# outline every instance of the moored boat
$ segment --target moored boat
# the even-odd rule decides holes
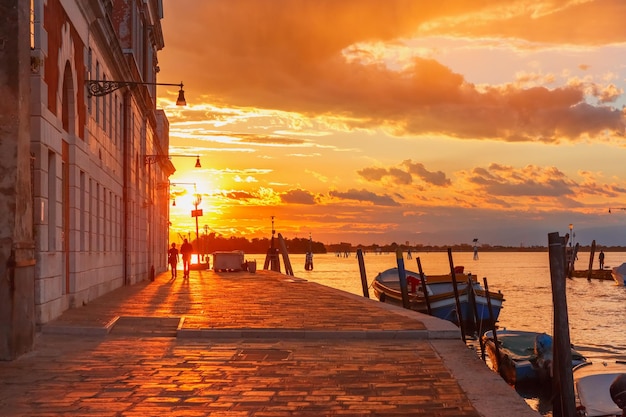
[[[462,273],[462,268],[457,276],[457,284],[458,304],[460,308],[463,327],[467,334],[478,332],[482,334],[484,330],[490,328],[492,323],[497,321],[504,299],[502,293],[489,291],[488,294],[478,282],[476,275]],[[428,313],[428,306],[432,316],[451,321],[459,326],[457,307],[457,301],[454,290],[454,286],[451,275],[432,275],[425,276],[425,283],[427,298],[424,294],[420,274],[407,270],[406,274],[409,303],[409,308],[422,313]],[[391,268],[380,273],[376,276],[372,285],[376,297],[381,301],[402,306],[403,302],[398,268]],[[488,306],[488,295],[491,302],[493,313],[492,318]]]
[[[612,268],[611,274],[616,283],[619,285],[625,286],[626,284],[626,263],[622,263],[620,266]]]
[[[588,362],[575,367],[573,371],[574,387],[577,409],[580,416],[589,417],[612,416],[618,416],[622,414],[622,410],[615,404],[611,398],[609,389],[611,384],[619,374],[626,373],[626,362],[614,361],[615,362],[598,361],[600,362]]]
[[[525,386],[547,384],[551,379],[552,353],[552,337],[545,333],[503,329],[496,332],[498,344],[496,348],[493,331],[487,331],[483,336],[483,344],[490,361],[492,369],[501,375],[504,380],[511,385],[518,386]],[[586,358],[572,348],[572,368],[586,362]]]
[[[590,274],[588,270],[575,270],[571,273],[573,278],[588,278],[596,280],[609,280],[609,281],[614,279],[612,275],[612,269],[593,269]]]

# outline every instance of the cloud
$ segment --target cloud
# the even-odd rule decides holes
[[[585,45],[624,41],[624,27],[621,17],[626,11],[626,3],[619,0],[606,0],[600,5],[595,2],[566,2],[488,1],[475,4],[462,0],[426,4],[409,0],[343,0],[260,1],[256,0],[231,0],[227,2],[203,2],[179,0],[171,7],[167,7],[163,24],[170,25],[162,66],[175,66],[186,79],[187,90],[205,88],[212,102],[296,112],[312,117],[330,114],[343,115],[345,123],[353,128],[386,126],[397,135],[439,133],[459,138],[483,138],[519,141],[555,142],[566,139],[575,140],[608,132],[621,135],[625,129],[621,110],[605,106],[593,106],[585,103],[585,86],[523,89],[515,84],[479,90],[461,75],[435,60],[415,56],[405,68],[394,68],[377,59],[347,59],[343,52],[360,42],[399,42],[414,36],[437,35],[474,37],[495,36],[539,42],[561,42]],[[614,89],[601,95],[601,103],[613,102],[620,91]],[[188,42],[202,33],[203,42]]]
[[[384,168],[380,168],[368,167],[356,172],[365,179],[369,181],[379,181],[388,174],[388,170]]]
[[[447,178],[445,173],[441,171],[432,172],[427,170],[422,163],[414,163],[410,160],[405,160],[402,164],[407,167],[409,173],[418,177],[425,182],[433,185],[446,187],[451,185],[451,181]]]
[[[223,194],[226,198],[234,200],[246,200],[255,199],[259,197],[251,193],[243,191],[231,191],[233,192],[228,192]]]
[[[315,196],[311,193],[305,190],[299,189],[294,189],[286,192],[281,195],[281,202],[289,204],[297,204],[312,205],[316,203]]]
[[[364,189],[359,190],[355,189],[350,189],[346,192],[334,191],[330,191],[329,194],[330,197],[339,199],[348,200],[353,200],[363,202],[367,202],[371,203],[375,205],[386,206],[399,206],[400,204],[387,195],[379,195]]]
[[[414,177],[430,185],[441,186],[445,187],[450,185],[451,181],[447,178],[445,173],[441,171],[433,172],[426,169],[422,163],[414,163],[410,160],[404,160],[401,165],[405,170],[395,167],[388,168],[376,167],[369,167],[356,171],[360,176],[369,181],[374,182],[381,181],[387,178],[394,184],[399,185],[409,185],[413,183]]]
[[[556,197],[573,196],[576,183],[555,167],[548,167],[544,168],[533,165],[529,165],[521,169],[496,164],[492,164],[489,169],[475,168],[468,178],[470,182],[480,186],[487,195],[503,197]]]

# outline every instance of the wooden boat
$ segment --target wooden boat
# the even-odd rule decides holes
[[[485,333],[482,338],[485,349],[490,361],[492,369],[501,375],[504,380],[511,385],[518,386],[525,386],[547,384],[551,379],[552,351],[552,337],[545,333],[511,330],[497,330],[498,349],[496,349],[492,330]],[[572,348],[572,367],[586,362],[586,358]]]
[[[596,280],[613,280],[612,271],[611,269],[593,269],[590,275],[588,270],[575,270],[571,273],[573,278],[590,278]]]
[[[622,263],[620,266],[612,268],[611,274],[613,278],[618,285],[625,286],[626,284],[626,263]]]
[[[477,332],[482,334],[484,329],[490,328],[492,323],[488,306],[487,295],[489,295],[493,311],[493,322],[497,321],[504,299],[501,293],[491,291],[487,294],[483,287],[478,283],[476,275],[462,273],[454,275],[457,280],[457,290],[465,334],[471,334]],[[451,321],[459,326],[454,286],[451,275],[431,275],[425,276],[426,288],[431,315],[443,319]],[[402,306],[403,302],[398,269],[392,268],[378,274],[375,278],[372,287],[377,298],[381,301]],[[428,310],[427,301],[422,288],[420,274],[407,270],[406,274],[410,308],[416,311],[427,314]]]
[[[622,416],[622,410],[618,408],[611,398],[609,389],[611,384],[618,374],[626,373],[626,362],[614,361],[616,362],[600,362],[588,362],[575,367],[573,371],[574,387],[577,409],[580,416],[588,417],[611,416]]]

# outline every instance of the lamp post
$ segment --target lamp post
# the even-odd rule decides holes
[[[124,273],[124,285],[130,284],[130,279],[128,274],[130,261],[128,248],[130,244],[130,230],[136,226],[130,219],[132,200],[131,196],[133,192],[139,193],[139,189],[135,189],[130,182],[131,174],[131,159],[133,153],[129,145],[124,145],[123,150],[122,162],[123,178],[123,221],[122,234],[124,257],[123,263]],[[85,83],[88,93],[88,97],[99,97],[104,96],[124,87],[134,89],[138,86],[178,86],[179,90],[176,105],[183,106],[187,104],[184,94],[183,83],[177,84],[134,81],[100,80],[86,79]],[[151,208],[146,215],[146,219],[149,225],[148,234],[148,264],[150,268],[150,277],[154,279],[154,267],[152,261],[154,250],[154,237],[152,232],[153,208]],[[123,95],[124,105],[124,110],[120,116],[127,122],[131,119],[128,109],[130,100],[130,91],[126,91]],[[122,142],[126,144],[130,143],[129,130],[127,127],[123,132]],[[167,167],[162,167],[169,177],[174,171],[171,164]],[[146,166],[159,160],[156,156],[152,159],[148,158],[144,159]],[[148,188],[152,193],[152,174],[148,173]],[[151,197],[144,203],[152,205]],[[141,140],[146,141],[145,133]]]
[[[201,168],[201,164],[199,155],[167,154],[155,154],[151,155],[144,155],[144,165],[150,165],[160,161],[169,160],[174,157],[187,157],[196,158],[195,168]]]
[[[195,209],[192,213],[192,217],[195,217],[196,229],[196,237],[199,245],[199,222],[198,217],[202,216],[203,214],[201,208],[199,211],[198,207],[202,200],[202,196],[196,192],[194,194],[194,198],[193,203],[195,207]]]
[[[570,237],[570,248],[572,248],[573,244],[574,237],[573,232],[573,224],[570,223],[569,225]]]
[[[93,96],[97,97],[106,95],[118,89],[125,87],[135,88],[139,85],[169,86],[177,86],[180,88],[178,97],[176,103],[179,106],[186,106],[186,101],[184,93],[182,80],[180,84],[162,83],[139,82],[125,81],[101,80],[86,80],[88,88],[89,96]]]

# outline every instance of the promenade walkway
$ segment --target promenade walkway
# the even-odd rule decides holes
[[[130,287],[122,287],[80,308],[72,309],[43,327],[37,337],[35,350],[12,362],[0,362],[0,416],[304,416],[486,416],[538,416],[509,386],[483,364],[474,352],[463,346],[458,329],[450,323],[271,271],[220,273],[209,271],[192,271],[190,280],[170,279],[169,272],[157,276],[154,282],[145,281]]]

